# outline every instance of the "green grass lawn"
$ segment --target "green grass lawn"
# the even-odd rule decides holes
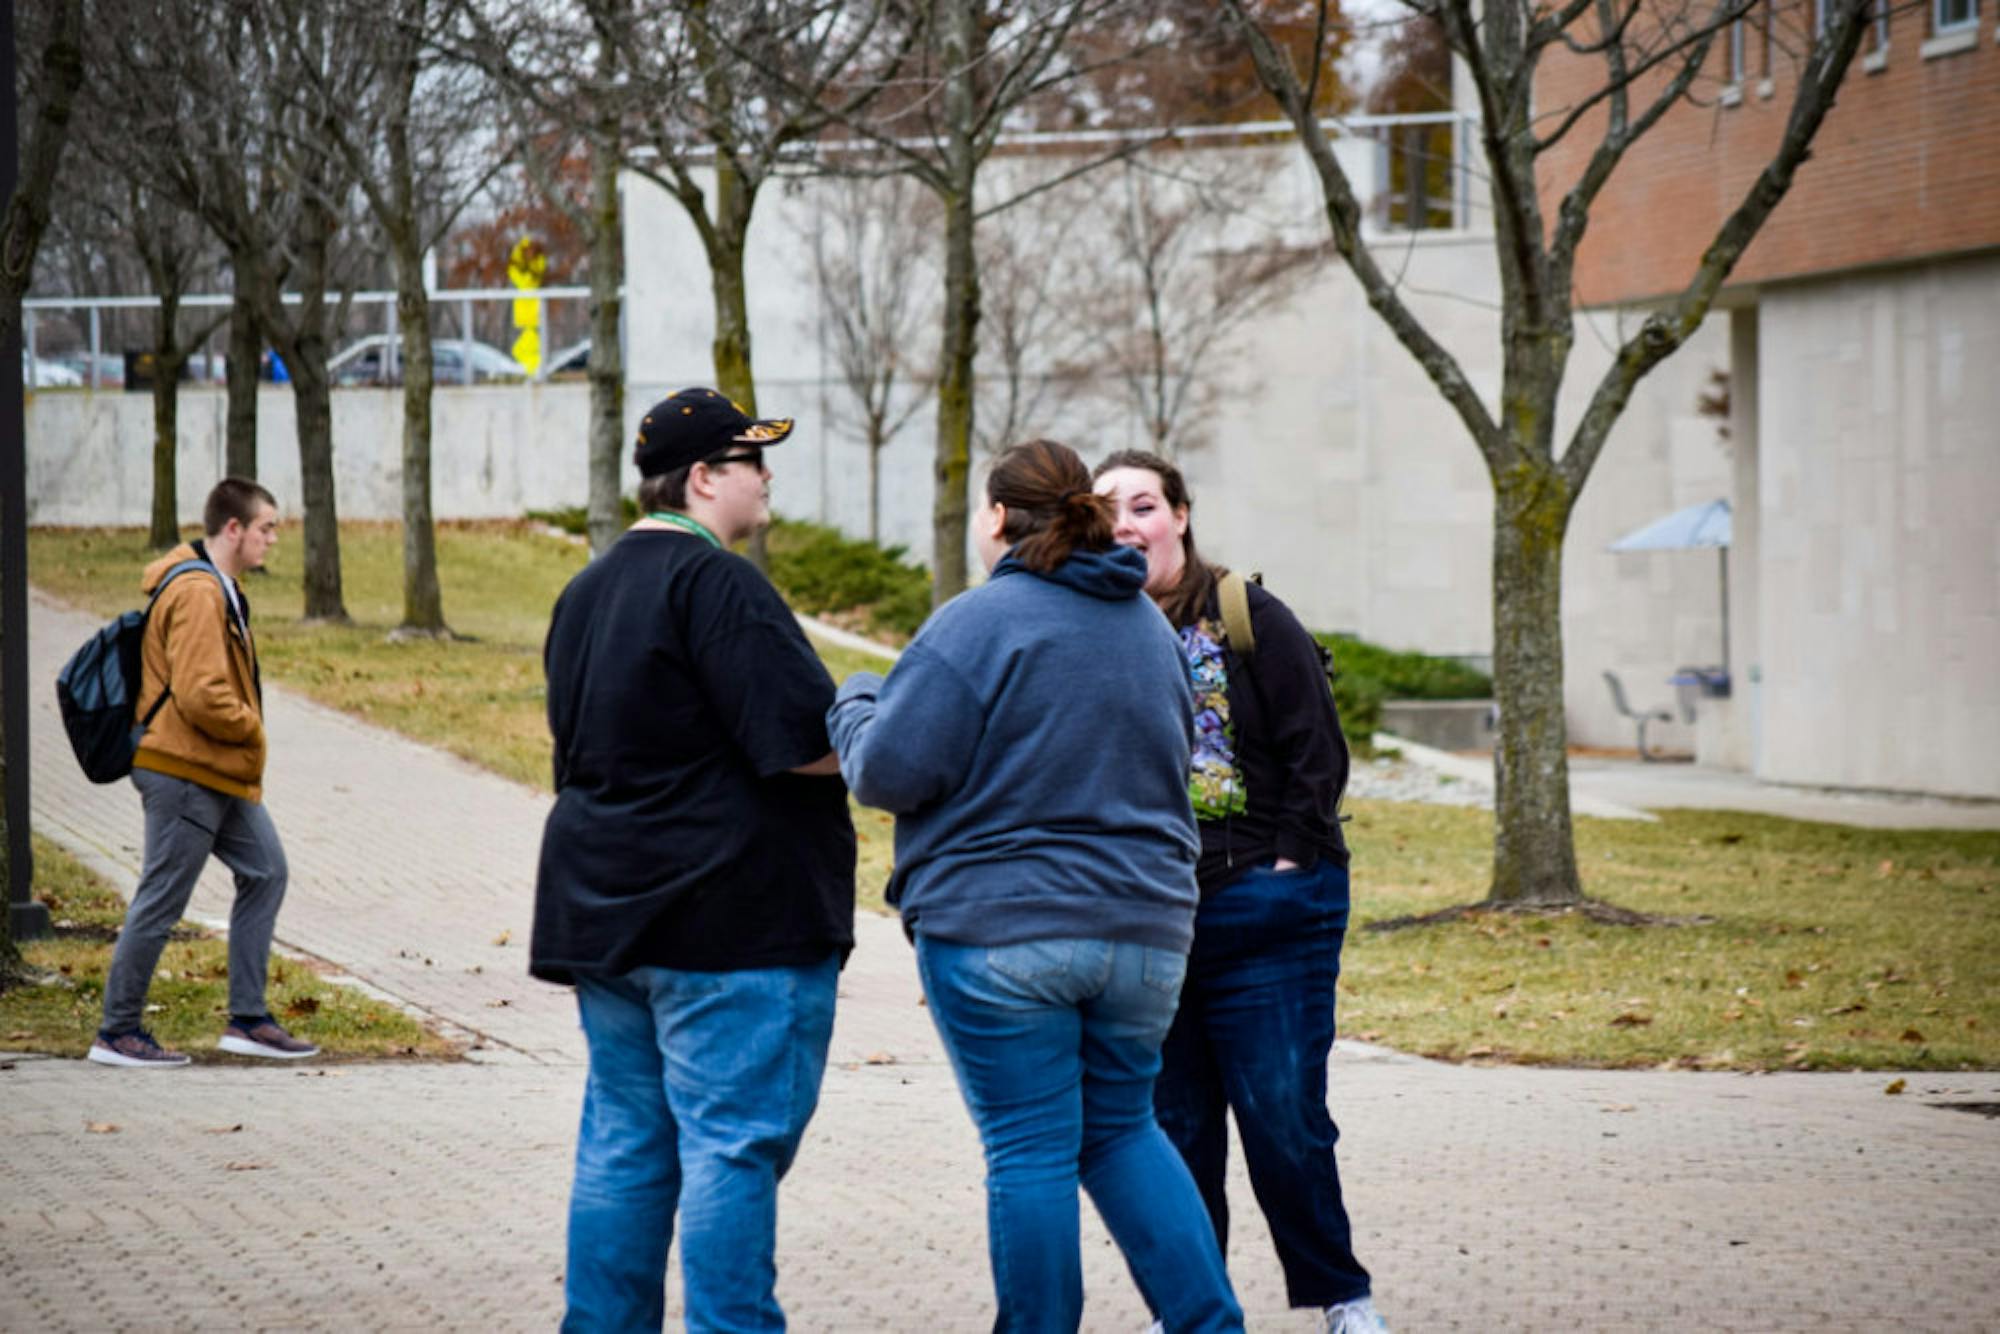
[[[20,944],[25,962],[59,979],[53,985],[16,987],[0,993],[0,1049],[82,1058],[93,1040],[101,1018],[103,986],[126,905],[118,892],[52,841],[35,838],[35,896],[47,905],[56,930],[52,938]],[[287,1029],[321,1047],[323,1059],[448,1058],[458,1049],[400,1011],[323,978],[311,965],[274,956],[267,994],[274,1014]],[[217,1051],[214,1045],[228,1019],[227,942],[193,923],[183,922],[174,929],[149,992],[145,1024],[165,1046],[183,1051],[197,1062],[233,1063],[243,1060]]]
[[[1480,915],[1446,925],[1380,934],[1357,929],[1365,923],[1474,901],[1484,896],[1491,855],[1491,815],[1452,807],[1355,802],[1354,923],[1343,958],[1342,1031],[1410,1051],[1454,1059],[1729,1068],[1990,1068],[2000,1064],[2000,833],[1870,831],[1729,813],[1668,812],[1658,824],[1578,820],[1579,860],[1591,895],[1690,924],[1641,928],[1605,926],[1582,919]],[[549,605],[583,560],[582,548],[524,524],[443,525],[439,535],[447,619],[478,642],[389,644],[386,635],[400,617],[400,535],[390,523],[343,526],[346,597],[355,627],[301,626],[298,529],[288,527],[268,575],[249,582],[269,679],[538,787],[550,784],[539,653]],[[124,531],[31,531],[30,575],[40,588],[106,615],[136,604],[144,534]],[[862,904],[878,909],[892,854],[890,819],[857,808]],[[862,655],[821,647],[835,678],[876,663]]]
[[[2000,1062],[2000,832],[1866,830],[1730,812],[1667,811],[1657,824],[1578,819],[1578,857],[1590,895],[1688,924],[1639,928],[1598,924],[1585,918],[1479,914],[1447,924],[1382,933],[1353,927],[1478,900],[1486,892],[1492,837],[1491,813],[1461,808],[1356,801],[1351,826],[1354,917],[1343,956],[1342,1032],[1430,1056],[1569,1064],[1717,1068],[1990,1068]]]

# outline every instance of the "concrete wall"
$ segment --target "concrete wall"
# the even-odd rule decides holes
[[[433,402],[433,485],[435,514],[453,518],[515,517],[528,509],[583,503],[587,482],[587,386],[566,383],[549,385],[448,387],[437,390]],[[146,524],[152,501],[153,409],[149,393],[65,390],[30,394],[27,409],[29,522],[47,525]],[[354,388],[333,390],[337,510],[343,517],[379,519],[401,515],[402,398],[400,389]],[[223,473],[226,399],[221,389],[189,388],[180,394],[177,487],[182,521],[197,522],[205,493]],[[288,386],[259,390],[259,476],[293,516],[301,509],[294,395]]]
[[[1760,602],[1763,609],[1758,776],[1781,781],[2000,797],[2000,499],[2000,258],[1991,256],[1765,290],[1759,308]]]

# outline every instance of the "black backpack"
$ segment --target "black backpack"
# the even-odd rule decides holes
[[[210,562],[192,558],[170,568],[155,589],[145,609],[125,612],[96,631],[72,656],[58,675],[56,689],[61,715],[70,743],[86,776],[96,783],[110,783],[130,774],[141,738],[172,692],[167,688],[142,719],[135,719],[137,699],[142,688],[142,641],[151,609],[172,579],[189,571],[206,570],[220,581],[223,575]]]

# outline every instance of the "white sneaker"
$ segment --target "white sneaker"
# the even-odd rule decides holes
[[[1322,1313],[1322,1330],[1327,1334],[1387,1334],[1388,1326],[1374,1306],[1371,1297],[1366,1296],[1328,1307]]]

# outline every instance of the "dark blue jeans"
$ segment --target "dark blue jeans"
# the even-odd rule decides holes
[[[1228,1221],[1224,1184],[1228,1144],[1226,1115],[1234,1110],[1252,1187],[1270,1228],[1293,1307],[1324,1307],[1370,1294],[1370,1275],[1355,1257],[1335,1159],[1338,1131],[1325,1102],[1327,1065],[1336,1030],[1336,986],[1349,906],[1348,871],[1324,859],[1311,868],[1283,871],[1257,867],[1207,896],[1201,904],[1180,1007],[1166,1041],[1154,1098],[1160,1123],[1187,1163],[1226,1252]]]

